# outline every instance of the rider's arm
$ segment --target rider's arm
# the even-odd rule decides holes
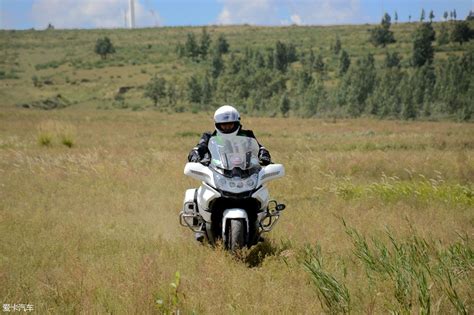
[[[188,161],[193,162],[198,162],[202,159],[203,159],[206,153],[208,153],[208,143],[212,133],[206,132],[201,137],[198,143],[190,152],[188,156]]]
[[[258,153],[259,160],[262,165],[267,165],[271,163],[271,156],[269,152],[266,148],[261,145],[260,144],[259,155]]]
[[[271,156],[269,152],[264,146],[259,143],[254,134],[252,130],[245,130],[246,136],[256,139],[259,146],[259,150],[258,157],[262,165],[267,165],[271,163]]]

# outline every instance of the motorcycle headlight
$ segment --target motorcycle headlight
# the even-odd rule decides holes
[[[224,176],[220,175],[216,173],[214,173],[214,181],[216,185],[216,186],[220,187],[224,187],[227,183],[227,182]]]
[[[257,175],[255,174],[250,177],[250,178],[245,181],[245,184],[248,186],[246,187],[254,188],[256,184],[257,180]]]
[[[235,189],[241,191],[254,189],[257,183],[258,176],[256,173],[249,178],[243,180],[239,177],[228,178],[218,173],[214,173],[214,182],[217,188],[221,189],[226,190],[226,188]]]

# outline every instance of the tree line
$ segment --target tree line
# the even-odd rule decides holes
[[[214,40],[204,27],[200,36],[188,32],[185,42],[177,45],[176,50],[177,57],[195,63],[197,71],[190,75],[184,86],[156,75],[146,84],[144,95],[152,100],[155,106],[170,106],[177,111],[188,110],[190,103],[192,111],[207,110],[222,104],[233,104],[246,113],[257,115],[313,117],[330,116],[356,117],[367,115],[383,118],[412,119],[449,116],[462,120],[470,120],[474,112],[474,52],[470,49],[461,56],[452,56],[434,63],[434,40],[441,46],[453,42],[462,45],[474,37],[468,21],[443,22],[436,34],[431,21],[434,16],[430,12],[430,22],[420,22],[412,34],[412,46],[410,59],[402,65],[402,57],[396,52],[386,51],[383,61],[376,63],[372,53],[355,59],[351,56],[350,51],[343,46],[339,37],[335,36],[330,52],[331,56],[323,55],[322,50],[304,49],[293,44],[277,40],[272,46],[261,49],[247,48],[233,51],[223,33]],[[376,47],[384,48],[397,41],[391,29],[391,16],[385,13],[380,24],[368,31],[369,42]],[[324,62],[329,59],[335,61],[337,69],[331,68]],[[101,40],[96,48],[111,44],[109,40]]]

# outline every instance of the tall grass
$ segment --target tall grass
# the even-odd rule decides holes
[[[323,306],[329,313],[334,314],[343,313],[345,314],[350,313],[350,296],[347,287],[328,272],[324,270],[323,263],[323,258],[321,252],[321,248],[318,244],[314,249],[310,248],[307,248],[306,257],[307,257],[304,261],[304,266],[309,272],[318,291],[318,296]]]
[[[60,111],[27,111],[12,109],[0,111],[0,293],[2,303],[33,304],[37,313],[142,313],[179,312],[183,314],[313,314],[340,312],[381,314],[429,312],[435,314],[472,313],[473,245],[472,241],[473,215],[470,197],[457,186],[471,189],[474,157],[472,147],[462,145],[474,138],[473,126],[450,123],[413,123],[383,122],[363,119],[337,121],[242,117],[245,128],[254,130],[258,140],[270,150],[274,161],[285,165],[287,176],[269,186],[272,197],[288,205],[280,220],[264,242],[235,259],[223,250],[196,244],[191,231],[180,226],[177,219],[185,190],[200,184],[182,174],[188,151],[197,143],[200,133],[213,128],[212,115],[147,111],[133,112],[103,111],[87,108],[70,108]],[[351,141],[386,143],[421,143],[427,150],[375,150],[345,149]],[[40,132],[51,134],[51,146],[37,145]],[[73,150],[61,144],[61,134],[72,134]],[[444,147],[433,145],[439,138],[447,143]],[[408,187],[410,194],[404,194],[402,187]],[[427,197],[416,197],[415,190]],[[352,196],[342,194],[343,187]]]
[[[71,124],[58,121],[50,120],[46,120],[48,121],[41,122],[38,127],[38,143],[43,146],[51,146],[55,141],[57,145],[58,143],[70,148],[73,147],[75,141],[74,137],[76,133],[76,128]]]
[[[467,238],[450,246],[447,250],[438,248],[433,240],[427,240],[419,236],[412,227],[412,235],[403,240],[397,239],[390,230],[385,231],[389,241],[388,244],[379,238],[373,238],[371,244],[355,229],[351,227],[343,220],[344,227],[354,246],[354,255],[362,262],[370,276],[382,279],[388,278],[393,284],[393,294],[398,304],[399,309],[404,312],[413,312],[417,300],[418,312],[424,314],[430,314],[432,309],[433,294],[437,294],[436,298],[440,300],[440,291],[443,291],[457,312],[467,314],[468,310],[465,302],[470,293],[463,297],[459,295],[456,287],[461,282],[470,283],[469,275],[474,271],[474,258],[472,244]],[[458,284],[453,282],[455,272]],[[459,265],[465,266],[460,272]],[[456,248],[454,254],[452,248]]]

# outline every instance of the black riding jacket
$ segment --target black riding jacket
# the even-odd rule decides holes
[[[188,161],[191,161],[192,156],[196,151],[202,160],[207,153],[209,153],[208,146],[209,141],[212,136],[216,136],[217,132],[215,130],[213,133],[209,132],[205,132],[201,137],[198,144],[191,150],[188,156]],[[271,163],[271,157],[269,151],[263,146],[259,143],[254,134],[252,130],[245,130],[240,127],[237,133],[238,136],[244,136],[254,138],[257,142],[259,146],[259,151],[258,156],[262,164],[266,165]]]

